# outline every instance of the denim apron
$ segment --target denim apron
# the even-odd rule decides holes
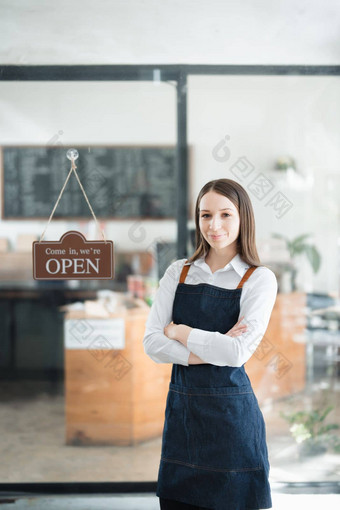
[[[219,366],[208,364],[188,365],[173,364],[166,405],[156,496],[216,510],[254,510],[272,508],[271,491],[268,479],[270,466],[267,452],[265,422],[249,379],[244,367]],[[184,281],[190,267],[189,263],[183,267],[175,295],[172,322],[208,331],[217,331],[223,334],[230,330],[239,319],[242,285],[257,267],[249,267],[236,289],[226,289],[205,283],[185,285]]]

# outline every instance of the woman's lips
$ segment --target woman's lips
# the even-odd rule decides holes
[[[218,239],[223,237],[223,235],[220,235],[216,236],[211,236],[212,239]]]

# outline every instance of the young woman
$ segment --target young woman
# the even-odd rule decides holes
[[[143,343],[145,353],[157,363],[173,363],[166,406],[157,489],[161,509],[174,510],[212,509],[217,510],[256,510],[272,508],[265,422],[244,366],[259,345],[267,328],[277,293],[277,282],[274,272],[260,264],[255,242],[255,225],[252,205],[248,194],[240,184],[230,179],[217,179],[209,182],[199,191],[195,211],[196,233],[196,250],[190,258],[177,260],[168,267],[159,284],[147,322]]]

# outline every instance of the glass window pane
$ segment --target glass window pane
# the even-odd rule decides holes
[[[340,359],[339,256],[340,129],[340,78],[329,76],[189,76],[188,143],[194,147],[195,170],[194,195],[208,179],[226,178],[237,180],[245,189],[251,198],[255,213],[257,245],[261,261],[275,272],[280,287],[269,325],[260,345],[245,366],[252,383],[265,419],[272,481],[337,481],[340,446],[339,423],[339,363]]]
[[[0,388],[1,416],[0,452],[3,460],[0,476],[1,482],[58,482],[147,481],[156,480],[170,365],[157,365],[144,353],[142,341],[146,320],[159,279],[157,258],[161,252],[163,265],[173,257],[176,246],[176,90],[174,82],[125,81],[1,82],[0,87],[0,141],[2,160],[2,176],[7,195],[1,197],[0,244],[1,383]],[[115,276],[113,280],[34,280],[32,269],[32,242],[38,240],[47,226],[44,240],[57,242],[64,233],[73,230],[80,232],[89,240],[101,240],[101,230],[114,242]],[[51,222],[46,225],[71,166],[65,154],[70,146],[78,149],[77,172],[99,223],[98,229],[75,177],[71,176]]]

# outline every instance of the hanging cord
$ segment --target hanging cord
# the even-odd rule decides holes
[[[74,172],[80,187],[83,193],[97,226],[98,230],[100,230],[102,234],[103,240],[107,243],[105,235],[103,231],[100,227],[98,223],[97,219],[88,199],[87,196],[76,171],[76,167],[74,159],[72,159],[71,162],[71,168],[64,184],[59,195],[55,205],[50,216],[47,224],[41,237],[39,241],[39,243],[43,240],[45,233],[56,209],[63,193],[72,172],[73,171]]]

